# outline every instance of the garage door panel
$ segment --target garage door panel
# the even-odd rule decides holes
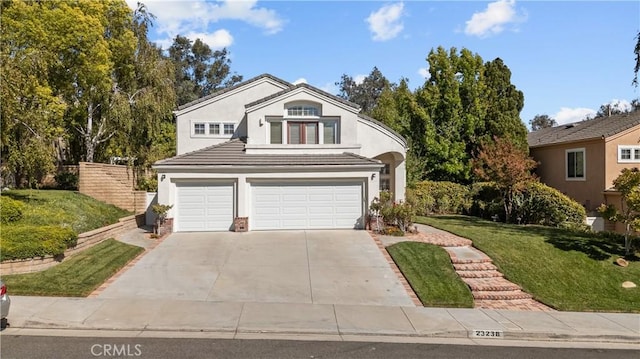
[[[256,183],[251,186],[252,213],[250,219],[253,229],[314,229],[355,228],[363,224],[362,184],[358,183],[330,184],[318,181],[319,182],[297,182],[265,184]],[[265,212],[268,203],[270,210]]]
[[[234,206],[233,183],[222,183],[218,184],[177,184],[177,231],[222,231],[229,230],[233,222],[233,212]]]

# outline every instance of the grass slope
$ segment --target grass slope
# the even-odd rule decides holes
[[[623,244],[588,233],[580,233],[549,227],[512,225],[487,221],[472,217],[458,216],[438,216],[436,217],[417,217],[416,222],[433,226],[472,240],[474,245],[489,256],[509,280],[520,285],[538,300],[559,310],[572,311],[595,311],[640,312],[640,287],[625,289],[620,286],[625,281],[632,281],[640,286],[640,260],[630,261],[628,267],[624,268],[614,264],[615,259],[624,255]]]
[[[72,191],[46,190],[11,190],[2,192],[2,196],[7,196],[23,202],[26,206],[21,220],[6,225],[26,225],[41,226],[48,225],[69,226],[78,233],[85,232],[118,222],[118,219],[132,213],[115,206],[98,201],[88,196]]]
[[[83,297],[89,294],[145,249],[120,242],[113,239],[108,239],[64,261],[56,266],[41,272],[15,275],[7,275],[2,278],[12,295],[61,296],[70,296]]]
[[[416,293],[423,305],[430,307],[458,307],[469,308],[473,307],[473,298],[469,289],[456,273],[451,263],[448,253],[443,249],[435,245],[413,242],[401,242],[386,248],[399,268]]]

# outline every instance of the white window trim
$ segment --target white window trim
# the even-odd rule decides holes
[[[572,148],[574,149],[569,149],[565,150],[565,157],[564,155],[565,163],[564,167],[565,179],[568,181],[586,181],[587,174],[586,171],[586,162],[587,164],[586,152],[585,148]],[[579,178],[575,177],[571,179],[568,175],[569,170],[568,165],[568,153],[572,153],[570,152],[582,152],[583,154],[583,176]]]
[[[224,134],[224,125],[233,125],[234,129],[234,134],[237,128],[237,123],[215,121],[197,120],[190,120],[190,134],[191,138],[232,138],[233,134]],[[195,124],[204,124],[205,126],[204,130],[204,134],[195,134]],[[210,128],[215,124],[219,125],[219,133],[215,134],[210,134]]]
[[[640,145],[618,145],[618,163],[640,163],[640,158],[636,159],[633,158],[635,150],[640,150]],[[631,159],[622,159],[622,151],[623,149],[627,149],[631,150]]]

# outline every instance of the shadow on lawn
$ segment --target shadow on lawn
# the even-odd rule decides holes
[[[507,234],[513,236],[534,234],[543,237],[544,241],[563,251],[576,251],[583,252],[592,259],[601,261],[611,258],[624,257],[629,261],[640,261],[640,257],[634,254],[629,256],[625,256],[624,245],[624,238],[617,235],[588,233],[550,227],[531,225],[518,225],[492,222],[478,218],[458,216],[439,216],[439,218],[456,221],[458,225],[481,228],[489,231],[494,230],[498,227]]]

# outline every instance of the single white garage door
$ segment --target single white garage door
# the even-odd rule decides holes
[[[233,221],[233,211],[234,207],[233,194],[233,183],[225,183],[223,184],[177,184],[177,198],[176,202],[177,208],[177,231],[226,231],[231,228]]]
[[[250,230],[297,229],[344,229],[363,228],[362,182],[338,183],[329,184],[325,182],[314,183],[307,182],[305,183],[255,183],[251,185],[252,191],[251,202],[252,212],[250,219]]]

